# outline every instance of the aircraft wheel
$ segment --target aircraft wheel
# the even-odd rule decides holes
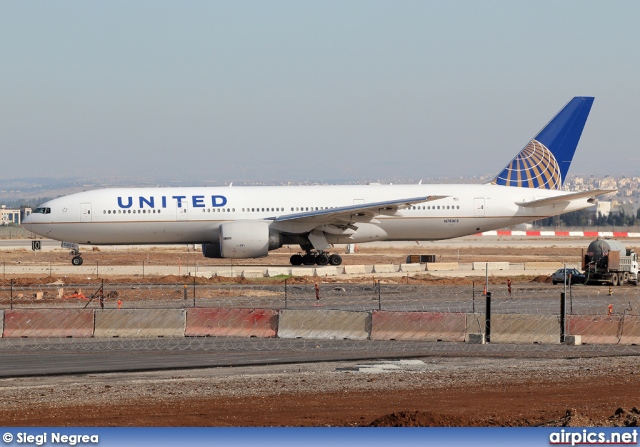
[[[314,265],[316,256],[315,256],[312,254],[307,254],[302,257],[302,263],[305,265]]]
[[[319,254],[316,258],[315,260],[317,265],[322,266],[324,266],[328,264],[329,262],[329,257],[325,254]]]
[[[295,254],[290,257],[290,264],[293,265],[297,266],[302,265],[303,261],[303,257],[299,254]]]
[[[342,261],[342,259],[339,255],[335,254],[333,254],[329,256],[329,264],[333,266],[337,266],[341,265]]]
[[[79,266],[83,264],[83,260],[80,256],[76,256],[72,258],[72,265],[77,266]]]

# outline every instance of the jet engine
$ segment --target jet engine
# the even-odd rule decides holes
[[[274,250],[282,246],[281,236],[279,232],[270,229],[269,222],[261,221],[237,221],[222,223],[219,228],[219,243],[202,244],[203,255],[208,258],[258,258],[267,256],[269,250]]]

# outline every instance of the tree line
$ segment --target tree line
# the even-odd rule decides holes
[[[558,226],[575,227],[627,227],[640,226],[640,208],[635,215],[631,214],[627,214],[624,210],[614,213],[610,213],[606,216],[599,212],[597,216],[587,210],[581,210],[568,213],[543,219],[533,222],[533,225],[537,227],[554,227]]]

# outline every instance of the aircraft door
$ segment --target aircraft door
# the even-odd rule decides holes
[[[80,204],[81,214],[81,222],[91,222],[92,220],[92,207],[91,203],[82,203]]]
[[[485,217],[485,199],[483,198],[474,198],[474,217]]]

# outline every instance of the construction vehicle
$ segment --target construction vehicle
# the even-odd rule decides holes
[[[583,252],[583,263],[582,268],[585,273],[586,279],[588,284],[609,284],[613,286],[628,284],[638,285],[638,264],[637,255],[633,249],[628,249],[619,241],[608,239],[597,239],[588,246],[586,255]]]

